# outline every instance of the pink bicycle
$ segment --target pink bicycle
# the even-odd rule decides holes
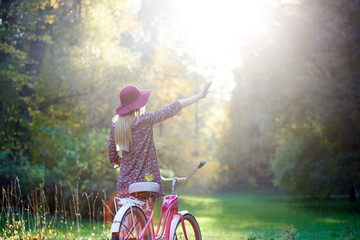
[[[159,223],[155,233],[153,221],[154,211],[150,209],[150,202],[159,195],[160,189],[159,184],[152,182],[142,182],[131,184],[129,188],[129,192],[132,197],[125,199],[115,198],[115,207],[117,202],[123,206],[117,211],[111,227],[112,236],[112,240],[158,240],[164,236],[164,240],[201,240],[201,232],[197,221],[193,215],[187,211],[178,211],[178,197],[175,191],[176,181],[186,181],[199,169],[207,162],[201,161],[197,167],[186,177],[165,178],[161,177],[162,181],[172,181],[172,194],[167,196],[163,200],[159,219]]]

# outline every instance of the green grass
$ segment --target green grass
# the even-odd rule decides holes
[[[192,212],[196,217],[199,223],[203,236],[203,240],[214,239],[280,239],[284,236],[283,229],[289,229],[292,224],[297,231],[298,235],[297,239],[360,239],[360,216],[359,212],[354,212],[355,209],[359,210],[359,204],[355,205],[351,205],[346,201],[320,201],[282,196],[274,196],[231,194],[223,194],[225,195],[201,196],[180,196],[180,205],[179,209],[186,209]]]
[[[70,232],[69,229],[64,229],[59,228],[56,233],[56,235],[50,236],[52,235],[47,236],[51,239],[57,239],[55,240],[65,239],[111,239],[110,226],[108,225],[103,226],[103,223],[93,223],[89,223],[89,221],[82,221],[82,223],[80,229],[80,234],[78,231],[76,226],[73,226],[73,228]]]
[[[179,210],[189,210],[198,220],[204,240],[218,239],[225,240],[238,240],[243,239],[247,240],[274,239],[295,239],[284,237],[289,234],[284,233],[284,229],[290,232],[296,230],[297,235],[296,239],[309,239],[313,240],[328,239],[360,239],[360,203],[352,204],[345,200],[329,201],[312,200],[279,195],[249,194],[239,194],[207,195],[198,196],[194,195],[180,195]],[[69,225],[65,228],[53,229],[45,234],[49,239],[109,239],[111,235],[110,232],[110,225],[103,226],[102,222],[97,222],[94,229],[93,223],[91,223],[83,219],[79,234],[75,221],[68,224],[73,224],[71,231]],[[155,216],[158,217],[161,201],[157,203]]]

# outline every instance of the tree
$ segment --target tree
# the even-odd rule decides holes
[[[235,162],[242,158],[245,152],[251,153],[254,136],[269,136],[260,145],[265,154],[261,156],[261,150],[254,151],[265,161],[270,161],[277,185],[286,187],[300,193],[325,196],[335,193],[350,193],[350,199],[354,200],[355,189],[359,187],[359,128],[360,117],[359,106],[359,56],[358,52],[359,36],[355,34],[359,20],[359,1],[324,1],[302,1],[298,3],[283,4],[277,9],[273,9],[278,24],[267,36],[268,41],[262,39],[253,43],[245,55],[244,63],[238,78],[237,86],[234,90],[231,111],[239,114],[230,126],[240,126],[240,130],[234,131],[232,127],[228,136],[232,141],[241,135],[242,143],[249,147],[242,151],[236,150],[235,144],[230,151]],[[245,163],[260,166],[254,157],[248,157]],[[243,84],[252,84],[246,89]],[[224,156],[225,163],[230,158]],[[251,172],[247,167],[247,175]]]
[[[355,201],[355,190],[359,185],[359,165],[358,161],[360,154],[359,148],[360,134],[359,91],[359,67],[358,49],[359,37],[354,33],[358,26],[360,5],[358,1],[305,1],[299,7],[303,13],[307,11],[306,22],[300,15],[297,21],[303,21],[309,32],[314,33],[308,35],[308,45],[303,47],[311,76],[304,77],[304,84],[307,96],[298,102],[298,112],[303,114],[302,122],[292,120],[296,127],[288,130],[291,140],[295,136],[301,144],[295,144],[299,149],[294,151],[302,152],[295,157],[291,157],[290,163],[294,165],[294,170],[289,173],[298,172],[288,181],[282,183],[293,184],[294,188],[307,192],[316,193],[316,189],[321,189],[328,195],[332,193],[349,193],[350,200]],[[305,180],[311,187],[304,189],[299,186]],[[289,149],[288,144],[284,144],[284,148],[280,148],[282,153],[284,149]],[[305,83],[312,79],[312,85]],[[297,171],[302,167],[304,171]]]
[[[39,71],[44,54],[43,49],[45,49],[48,42],[48,37],[47,32],[51,23],[45,20],[49,12],[54,6],[50,6],[49,9],[42,8],[40,1],[27,2],[19,1],[2,1],[0,7],[1,11],[0,38],[0,54],[1,58],[0,62],[1,88],[0,110],[2,117],[2,122],[0,131],[1,135],[1,152],[3,168],[2,169],[5,173],[5,178],[1,178],[0,182],[4,183],[5,179],[13,179],[18,172],[14,169],[21,169],[25,166],[28,166],[28,157],[31,150],[31,142],[32,140],[29,128],[31,121],[31,111],[34,105],[33,102],[34,96],[35,78],[39,75]]]
[[[112,168],[107,159],[107,145],[114,108],[119,104],[118,92],[126,84],[134,84],[142,88],[153,88],[153,92],[149,110],[153,111],[168,104],[182,96],[189,96],[196,83],[194,79],[199,77],[188,73],[182,57],[178,55],[179,47],[171,44],[163,44],[167,41],[157,36],[156,26],[143,22],[136,2],[124,0],[98,1],[60,1],[56,0],[22,1],[1,1],[0,39],[1,110],[1,151],[0,185],[8,185],[17,175],[22,183],[24,196],[42,182],[47,193],[53,193],[55,184],[74,185],[80,178],[79,185],[80,190],[95,191],[105,190],[109,195],[116,190],[117,171]],[[197,145],[198,139],[188,135],[194,133],[194,118],[189,114],[188,118],[174,119],[180,127],[175,127],[173,123],[161,124],[155,130],[158,135],[159,144],[166,143],[166,147],[158,150],[162,167],[175,169],[198,160],[193,153],[200,148],[199,155],[207,153]],[[148,45],[146,39],[147,34],[151,34],[155,40]],[[158,13],[149,12],[155,17]]]

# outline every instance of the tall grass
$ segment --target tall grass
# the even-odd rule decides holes
[[[263,192],[259,194],[249,194],[243,193],[201,196],[197,195],[188,196],[180,194],[179,210],[190,210],[198,220],[204,239],[234,239],[257,240],[267,239],[298,240],[308,239],[317,240],[327,239],[342,240],[351,240],[360,239],[360,203],[350,203],[341,200],[331,201],[324,201],[269,194],[265,196]],[[19,178],[9,185],[1,187],[0,210],[0,240],[7,239],[110,239],[109,224],[114,214],[114,209],[111,195],[108,199],[105,191],[95,193],[79,192],[79,181],[73,186],[54,185],[53,194],[46,194],[43,184],[32,191],[25,197],[21,190]],[[157,218],[161,205],[161,201],[157,201],[155,212],[155,218]]]
[[[106,215],[114,215],[107,201],[105,190],[101,195],[98,193],[79,193],[79,180],[74,188],[71,186],[67,186],[67,193],[71,193],[71,197],[65,197],[63,193],[63,186],[59,185],[54,186],[54,196],[49,196],[45,193],[43,184],[32,191],[24,199],[21,190],[20,182],[17,177],[14,182],[9,185],[1,187],[1,199],[0,204],[1,210],[0,217],[0,236],[6,239],[25,239],[30,238],[43,239],[51,237],[58,239],[58,238],[71,239],[80,238],[84,231],[88,234],[89,229],[94,234],[105,239],[109,237],[106,233]],[[86,220],[83,220],[80,209],[80,202],[81,198],[85,198],[87,203],[88,215]],[[54,203],[52,209],[48,206],[51,199]],[[88,228],[84,227],[83,221],[86,221]]]

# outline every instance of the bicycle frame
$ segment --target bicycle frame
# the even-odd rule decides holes
[[[164,235],[165,232],[165,235],[164,240],[165,240],[169,239],[171,227],[174,216],[180,216],[181,221],[184,227],[182,214],[178,212],[178,196],[176,195],[169,195],[164,198],[161,209],[159,221],[155,234],[154,230],[153,219],[153,215],[154,211],[148,212],[146,212],[146,213],[148,217],[148,224],[150,221],[150,228],[152,235],[153,240],[157,240],[161,239]],[[140,233],[140,240],[142,236]],[[184,229],[183,227],[184,231],[185,233],[185,227]],[[145,232],[145,228],[143,232]],[[161,228],[161,233],[160,231]]]

